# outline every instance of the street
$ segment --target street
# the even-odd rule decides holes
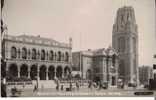
[[[138,91],[146,92],[144,91],[150,92],[149,90],[139,89],[131,90],[111,89],[105,89],[107,90],[101,89],[102,90],[97,89],[81,88],[78,90],[74,89],[73,91],[64,91],[66,90],[61,91],[61,90],[58,91],[54,88],[47,88],[49,89],[45,88],[47,89],[40,89],[37,91],[33,92],[33,90],[31,89],[23,89],[21,95],[19,96],[24,97],[52,97],[67,96],[120,96],[118,97],[123,96],[152,96],[156,95],[156,91],[154,91],[154,95],[134,95],[134,92],[140,92]],[[11,93],[8,89],[7,94],[8,92],[8,96],[11,96]]]

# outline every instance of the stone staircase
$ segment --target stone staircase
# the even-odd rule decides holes
[[[41,88],[56,88],[56,84],[54,80],[39,80],[38,83],[38,87]],[[26,85],[25,86],[21,85],[9,85],[8,84],[7,89],[11,90],[10,89],[15,87],[19,89],[33,89],[34,87],[37,83],[37,81],[32,81],[32,84]]]
[[[38,88],[56,88],[56,84],[54,80],[39,80]]]

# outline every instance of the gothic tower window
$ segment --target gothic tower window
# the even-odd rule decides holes
[[[136,40],[133,36],[133,52],[136,52]]]
[[[119,44],[118,49],[119,52],[124,52],[125,50],[125,38],[124,37],[120,37],[118,40],[118,46]]]

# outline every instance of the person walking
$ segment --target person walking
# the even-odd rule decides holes
[[[77,81],[76,84],[77,90],[79,90],[79,83]]]
[[[70,91],[72,91],[72,82],[70,82]]]
[[[35,85],[33,91],[34,92],[38,91],[37,90],[37,85]]]
[[[63,91],[63,83],[61,86],[61,91]]]

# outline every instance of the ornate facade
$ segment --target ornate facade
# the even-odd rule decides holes
[[[7,76],[10,77],[25,77],[29,78],[33,80],[39,79],[40,80],[52,80],[55,78],[66,78],[71,71],[71,67],[72,55],[71,51],[72,49],[72,43],[71,45],[72,40],[70,38],[69,43],[61,43],[56,41],[52,39],[45,38],[38,36],[31,36],[25,35],[15,36],[7,35],[4,37],[3,48],[3,52],[6,62],[6,68]]]
[[[136,23],[134,9],[131,7],[123,7],[118,9],[116,18],[115,22],[113,26],[112,43],[113,48],[118,52],[119,56],[119,78],[124,80],[123,81],[127,84],[130,83],[137,83],[138,81],[138,36],[137,25]]]
[[[72,57],[73,55],[73,71],[80,71],[80,76],[84,79],[92,80],[98,82],[96,81],[100,81],[103,82],[108,83],[109,86],[115,86],[117,85],[118,75],[118,55],[114,50],[114,49],[110,47],[107,49],[103,49],[105,48],[94,50],[90,50],[77,52],[73,52]]]

